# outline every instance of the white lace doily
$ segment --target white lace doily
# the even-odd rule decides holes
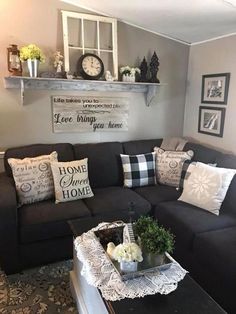
[[[107,227],[107,223],[101,223],[96,227],[76,238],[74,242],[78,258],[82,263],[82,268],[81,273],[86,279],[89,284],[100,289],[102,295],[106,300],[115,301],[125,298],[130,298],[143,297],[146,295],[150,295],[158,293],[163,294],[167,294],[173,291],[177,288],[178,282],[184,278],[187,272],[172,258],[168,256],[173,262],[169,268],[163,271],[147,273],[143,276],[123,282],[120,276],[115,269],[111,261],[107,257],[102,246],[95,236],[93,231]]]

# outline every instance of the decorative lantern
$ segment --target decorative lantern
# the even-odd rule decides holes
[[[20,59],[20,52],[17,47],[17,45],[13,44],[11,46],[7,48],[7,56],[8,66],[8,70],[11,74],[13,76],[22,76],[22,65]]]

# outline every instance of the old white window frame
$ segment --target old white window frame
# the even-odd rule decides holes
[[[118,62],[117,39],[117,19],[107,17],[87,14],[73,12],[67,11],[62,10],[63,33],[64,43],[64,64],[66,72],[70,71],[70,67],[69,52],[70,49],[76,49],[82,51],[82,55],[87,51],[96,51],[96,52],[100,58],[101,52],[112,53],[113,71],[115,79],[118,79]],[[74,47],[69,46],[69,39],[68,18],[73,18],[81,20],[81,41],[82,47],[72,46]],[[84,27],[84,20],[95,21],[97,24],[97,45],[95,48],[91,47],[85,47],[85,40],[84,36],[85,32]],[[100,49],[100,38],[102,34],[100,32],[100,22],[106,23],[110,23],[112,27],[112,49]]]

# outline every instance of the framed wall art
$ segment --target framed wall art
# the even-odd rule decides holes
[[[211,74],[203,75],[202,78],[202,84],[201,101],[202,103],[215,104],[227,104],[228,93],[230,77],[230,73],[223,73],[219,74]]]
[[[224,126],[225,112],[225,108],[212,107],[200,106],[199,109],[199,117],[198,128],[198,132],[214,136],[223,137]]]

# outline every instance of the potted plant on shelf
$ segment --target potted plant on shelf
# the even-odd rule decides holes
[[[157,221],[151,218],[152,217],[147,217],[141,216],[135,224],[134,228],[134,232],[137,237],[142,249],[142,250],[146,252],[149,259],[150,263],[158,265],[164,264],[163,263],[165,255],[165,252],[172,253],[174,246],[174,235],[169,231],[162,227],[158,225]]]
[[[120,72],[122,76],[122,81],[127,82],[135,82],[136,78],[136,74],[140,74],[140,69],[136,67],[137,68],[132,68],[128,66],[125,66],[120,68]]]
[[[43,62],[45,61],[45,57],[40,48],[38,47],[34,44],[30,44],[27,46],[25,46],[20,49],[20,60],[23,61],[27,61],[28,68],[30,76],[31,77],[37,77],[38,72],[38,68],[39,62]]]

